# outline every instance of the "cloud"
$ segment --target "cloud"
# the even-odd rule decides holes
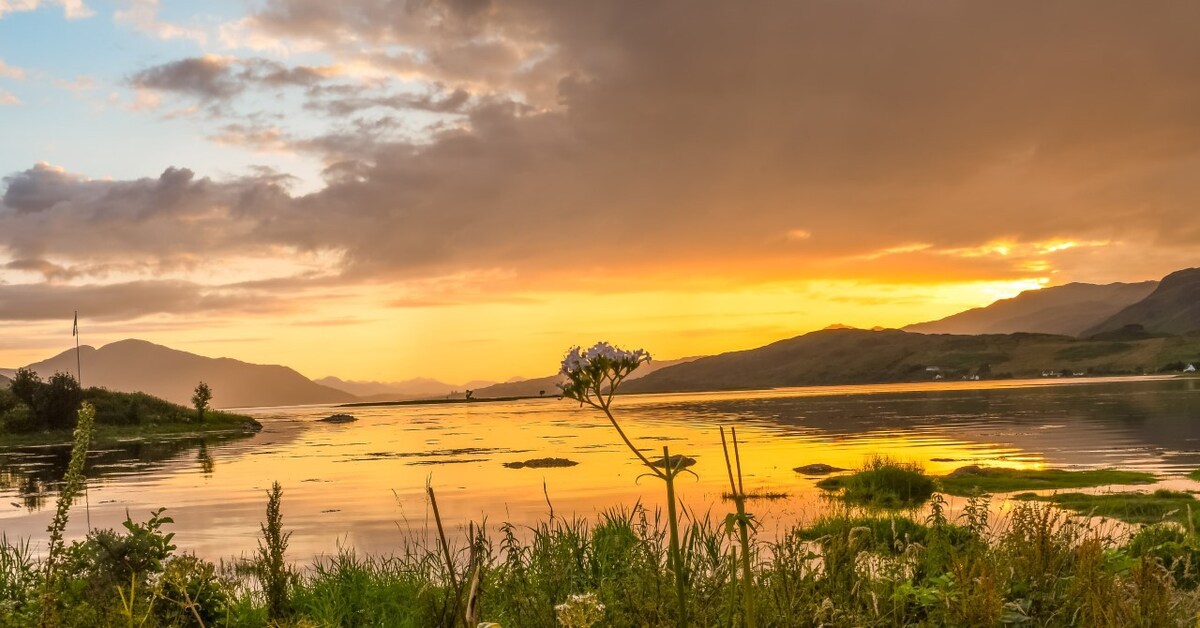
[[[93,16],[94,12],[80,0],[52,0],[48,1],[38,0],[0,0],[0,20],[7,13],[27,12],[36,10],[42,6],[57,5],[62,7],[66,19],[81,19]]]
[[[336,74],[338,69],[301,66],[289,67],[275,61],[260,58],[240,59],[215,55],[205,55],[200,57],[187,58],[147,68],[136,73],[130,79],[130,84],[139,90],[153,90],[205,99],[224,100],[237,95],[252,87],[266,87],[311,86],[324,78]]]
[[[907,272],[931,280],[1047,277],[1059,260],[1085,259],[1079,251],[1051,250],[1055,242],[1112,242],[1086,251],[1092,270],[1120,268],[1131,250],[1156,250],[1156,273],[1187,264],[1200,240],[1194,201],[1200,194],[1200,65],[1200,39],[1193,35],[1200,7],[1168,3],[1153,11],[1120,3],[762,2],[751,7],[713,2],[342,2],[269,0],[242,24],[265,38],[318,42],[330,66],[294,65],[259,57],[205,56],[178,60],[138,71],[129,82],[140,91],[225,103],[257,90],[297,89],[311,117],[295,120],[271,97],[253,100],[273,115],[218,119],[210,137],[227,145],[315,154],[325,162],[326,187],[304,196],[257,174],[224,182],[197,177],[181,164],[156,178],[104,182],[39,166],[9,177],[0,218],[0,245],[15,259],[48,259],[64,267],[132,259],[166,267],[187,262],[180,251],[203,251],[212,264],[243,251],[335,251],[342,282],[407,281],[500,269],[504,286],[539,285],[563,289],[699,281],[738,283],[828,277],[899,281]],[[1001,241],[1017,245],[1020,255],[995,256],[984,249]],[[397,296],[397,302],[422,302],[417,294]],[[1076,263],[1073,278],[1089,270]]]
[[[140,281],[127,283],[100,285],[74,285],[70,286],[43,284],[0,285],[0,320],[36,321],[69,319],[72,311],[86,311],[89,317],[98,320],[125,320],[153,314],[177,314],[204,315],[238,313],[268,313],[286,309],[283,305],[263,295],[217,289],[186,282],[170,281]]]
[[[0,89],[0,106],[14,106],[21,105],[22,101],[18,97],[11,93]]]
[[[16,80],[21,80],[25,78],[25,71],[20,68],[8,65],[0,58],[0,77],[8,78]]]
[[[7,178],[0,218],[0,249],[7,249],[15,259],[54,259],[93,263],[120,261],[141,262],[167,269],[180,264],[194,263],[206,255],[264,250],[270,246],[252,234],[260,223],[268,222],[279,210],[277,203],[289,203],[282,181],[276,174],[257,173],[249,177],[221,182],[196,177],[189,169],[167,168],[159,177],[125,181],[93,180],[44,163]]]
[[[206,43],[208,38],[206,33],[201,29],[185,27],[180,25],[162,21],[158,18],[159,8],[159,0],[126,0],[125,8],[114,13],[114,20],[119,23],[127,23],[139,31],[164,40],[181,38],[193,40],[202,45]]]

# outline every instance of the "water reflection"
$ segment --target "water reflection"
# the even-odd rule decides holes
[[[125,444],[94,453],[89,463],[91,521],[98,526],[118,526],[128,510],[135,518],[167,505],[181,547],[216,558],[253,550],[268,487],[275,479],[283,483],[285,525],[294,532],[291,545],[295,560],[334,550],[340,542],[371,552],[395,551],[405,533],[423,533],[430,521],[423,488],[428,480],[438,489],[440,511],[453,527],[469,520],[529,524],[547,517],[549,498],[557,515],[589,515],[608,507],[635,503],[661,505],[661,485],[636,479],[643,470],[600,415],[564,400],[538,399],[513,403],[355,408],[356,424],[332,425],[316,421],[330,413],[323,407],[254,410],[265,430],[244,440],[197,439]],[[694,510],[724,513],[719,495],[727,489],[717,426],[738,425],[747,490],[789,493],[787,499],[755,504],[756,517],[767,524],[764,534],[819,511],[813,479],[793,473],[794,466],[815,463],[854,468],[868,455],[883,453],[922,463],[934,474],[968,464],[1086,467],[1118,466],[1179,475],[1200,465],[1200,380],[1141,379],[1061,382],[985,382],[797,389],[732,393],[635,396],[619,399],[617,411],[637,444],[658,453],[663,445],[694,458],[699,479],[680,482],[680,495]],[[67,460],[66,449],[20,448],[0,452],[0,523],[7,534],[40,540],[51,514],[47,502]],[[545,457],[567,458],[580,464],[563,468],[505,468],[503,464]],[[86,531],[77,515],[68,533],[77,537]]]
[[[90,479],[113,479],[125,476],[136,476],[155,473],[157,465],[196,449],[203,473],[212,474],[214,461],[208,447],[244,437],[244,434],[222,434],[124,442],[90,450],[85,465],[85,475]],[[48,446],[29,446],[0,449],[0,491],[6,497],[20,499],[22,506],[31,512],[47,507],[47,501],[55,497],[70,459],[70,444]]]

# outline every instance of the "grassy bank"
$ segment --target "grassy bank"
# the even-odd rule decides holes
[[[592,520],[553,518],[524,533],[510,525],[476,529],[446,544],[410,540],[389,556],[364,556],[347,549],[296,572],[285,566],[286,509],[275,499],[258,557],[215,565],[177,552],[166,512],[116,531],[98,531],[66,549],[58,580],[47,591],[43,564],[29,557],[28,547],[6,540],[0,548],[0,625],[34,625],[49,603],[59,626],[139,625],[144,626],[474,626],[487,621],[509,626],[589,625],[560,623],[563,613],[595,614],[604,626],[665,626],[677,623],[663,516],[639,507],[609,511]],[[739,580],[738,545],[721,515],[692,513],[684,519],[683,547],[690,625],[745,626],[743,595],[750,596],[757,626],[897,626],[916,625],[1155,626],[1194,625],[1200,606],[1194,556],[1200,556],[1198,540],[1182,527],[1164,524],[1145,527],[1131,538],[1115,538],[1106,530],[1042,504],[1019,502],[1004,525],[989,526],[986,501],[974,499],[957,520],[949,520],[938,496],[928,518],[835,508],[810,525],[792,528],[772,538],[753,535],[750,587]]]
[[[147,394],[118,392],[100,388],[90,388],[80,392],[80,399],[94,407],[96,412],[96,423],[92,439],[94,446],[135,439],[175,437],[189,435],[242,432],[251,433],[261,429],[261,424],[249,416],[233,413],[208,410],[200,420],[195,410]],[[33,410],[7,392],[0,389],[0,422],[0,448],[9,447],[70,444],[73,426],[56,429],[46,429],[34,421]]]

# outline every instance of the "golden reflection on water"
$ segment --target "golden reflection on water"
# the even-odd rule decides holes
[[[566,400],[538,399],[515,402],[353,408],[357,423],[333,425],[316,421],[333,411],[326,407],[253,409],[266,428],[253,438],[203,447],[127,473],[118,468],[92,481],[87,504],[76,504],[69,532],[75,538],[86,532],[85,507],[95,527],[118,527],[127,510],[137,520],[159,506],[168,506],[180,547],[214,559],[253,551],[270,483],[278,480],[284,487],[284,523],[292,532],[290,556],[297,561],[347,545],[369,552],[395,552],[407,534],[424,535],[432,525],[424,491],[427,481],[436,489],[442,517],[453,530],[485,519],[493,529],[504,521],[526,526],[547,519],[551,503],[556,515],[591,517],[599,511],[640,502],[650,508],[662,506],[662,485],[644,472],[601,414]],[[817,462],[852,469],[874,454],[882,454],[924,465],[929,474],[942,474],[971,463],[1027,468],[1050,466],[1162,466],[1155,444],[1126,423],[1142,406],[1122,406],[1144,387],[1175,385],[1109,379],[1089,388],[1089,382],[1006,381],[830,387],[744,392],[620,397],[614,410],[632,439],[650,455],[661,455],[662,447],[696,458],[695,477],[681,476],[678,491],[689,509],[721,519],[730,507],[720,501],[728,486],[718,427],[737,427],[746,489],[788,493],[787,499],[750,503],[767,536],[823,510],[814,478],[798,475],[792,468]],[[6,507],[0,514],[5,534],[42,540],[52,510]],[[580,463],[570,468],[508,469],[502,463],[543,457],[565,457]],[[1142,400],[1153,408],[1164,393],[1155,388]],[[1115,418],[1091,418],[1103,409]],[[2,496],[18,501],[7,488]]]

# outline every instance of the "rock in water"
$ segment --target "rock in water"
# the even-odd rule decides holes
[[[503,463],[503,467],[516,469],[525,468],[543,468],[570,467],[579,464],[578,462],[563,458],[547,457],[549,458],[540,458],[527,460]]]
[[[672,468],[680,469],[689,467],[696,464],[696,460],[691,457],[679,454],[675,454],[670,456],[669,460]],[[666,469],[666,461],[660,457],[660,458],[649,457],[653,466]]]
[[[833,466],[826,464],[817,463],[794,468],[795,472],[806,475],[823,475],[840,471],[845,471],[846,469]]]
[[[341,424],[339,423],[348,423],[357,421],[356,417],[349,414],[339,413],[319,420],[321,422]]]

